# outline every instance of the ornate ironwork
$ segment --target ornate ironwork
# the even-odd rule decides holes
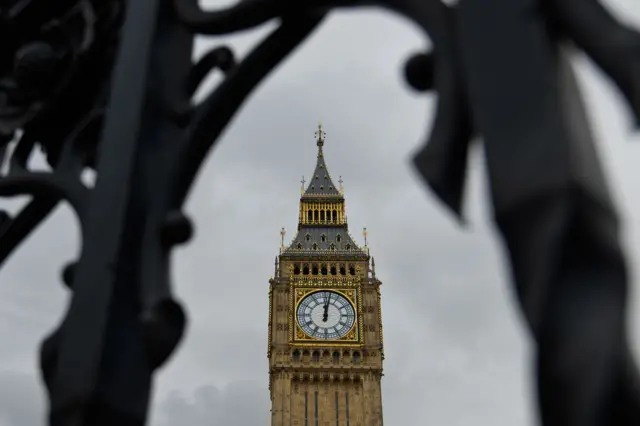
[[[635,119],[640,124],[640,33],[616,21],[597,0],[463,0],[450,7],[438,0],[306,0],[246,0],[224,10],[204,12],[194,0],[55,0],[4,0],[0,6],[0,157],[8,166],[0,181],[0,196],[32,195],[32,201],[16,215],[0,214],[0,263],[4,261],[62,199],[73,207],[82,230],[83,244],[80,258],[64,269],[63,281],[74,293],[62,323],[41,345],[41,365],[50,400],[50,425],[140,425],[145,424],[153,371],[167,359],[180,341],[187,317],[171,293],[168,271],[172,246],[189,241],[193,228],[181,209],[204,158],[242,103],[261,80],[311,33],[333,8],[376,5],[400,14],[415,23],[433,43],[433,51],[414,54],[406,63],[406,77],[413,89],[438,93],[437,113],[427,145],[415,156],[415,164],[435,194],[460,218],[468,142],[476,135],[483,138],[497,225],[508,251],[518,301],[536,344],[537,395],[541,421],[545,426],[640,424],[640,381],[629,347],[625,317],[628,286],[615,206],[610,199],[578,89],[566,57],[569,44],[579,47],[617,84]],[[194,34],[221,35],[252,28],[276,18],[280,25],[238,64],[229,48],[219,46],[192,64],[191,51]],[[191,96],[212,69],[221,69],[227,77],[197,105]],[[35,150],[44,151],[51,171],[31,171],[28,161]],[[79,175],[88,167],[98,173],[95,187],[84,186]]]

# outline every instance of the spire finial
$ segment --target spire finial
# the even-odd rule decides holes
[[[322,128],[322,124],[319,122],[317,131],[315,133],[317,144],[321,152],[324,142],[326,134],[323,130]]]
[[[375,261],[373,257],[372,256],[371,261],[372,276],[375,280]]]
[[[304,185],[306,181],[305,180],[304,176],[302,176],[301,185],[301,194],[304,194]]]
[[[364,227],[363,229],[364,245],[365,250],[366,248],[367,254],[369,254],[368,241],[367,242],[368,232],[366,227]]]
[[[282,227],[280,232],[281,238],[281,251],[284,250],[284,240],[286,233],[286,231],[284,227]]]
[[[339,180],[338,181],[340,186],[339,191],[340,189],[340,194],[343,194],[344,193],[343,182],[342,178],[343,177],[339,176]]]

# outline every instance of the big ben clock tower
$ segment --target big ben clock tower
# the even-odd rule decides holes
[[[382,426],[381,382],[383,354],[380,300],[380,282],[375,276],[375,264],[368,251],[365,232],[365,245],[362,249],[353,240],[349,233],[341,180],[337,189],[327,169],[323,152],[325,134],[319,125],[316,135],[318,150],[316,167],[305,190],[303,178],[297,235],[288,246],[284,246],[284,228],[282,232],[283,243],[276,264],[275,277],[270,280],[269,301],[269,343],[268,347],[272,426]]]

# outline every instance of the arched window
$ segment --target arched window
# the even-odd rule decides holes
[[[347,249],[345,250],[350,250],[351,248],[350,244],[347,244],[345,248]]]
[[[310,223],[313,219],[313,214],[312,210],[308,210],[307,215],[308,220]]]
[[[318,266],[317,264],[313,264],[312,269],[312,274],[314,275],[318,275]]]
[[[336,351],[337,352],[333,352],[333,360],[334,362],[338,362],[340,358],[340,353]]]
[[[312,245],[313,250],[317,250],[317,244],[315,243],[313,243],[313,247]]]
[[[314,362],[318,362],[320,358],[320,353],[318,351],[314,351],[312,355],[312,361]]]
[[[294,274],[298,275],[299,273],[300,275],[300,266],[299,264],[295,264],[294,267]]]
[[[314,221],[318,221],[318,217],[319,213],[318,210],[314,210]]]
[[[334,210],[332,212],[332,218],[333,222],[337,222],[337,212],[338,211]]]
[[[301,250],[302,248],[302,244],[300,243],[297,244],[297,249]]]
[[[324,242],[326,241],[326,235],[322,234],[321,237],[321,241]]]
[[[341,236],[339,233],[336,238],[337,242],[340,242],[341,240]]]
[[[352,264],[350,267],[349,265],[349,271],[350,275],[355,275],[355,268]]]
[[[320,220],[321,222],[325,221],[325,212],[324,210],[320,210]]]
[[[336,267],[337,266],[333,265],[332,264],[330,269],[331,275],[336,275],[337,273]]]
[[[340,275],[346,275],[346,272],[345,265],[340,265]]]
[[[321,271],[322,275],[327,275],[327,265],[325,264],[323,264],[321,268]]]
[[[333,251],[335,250],[335,244],[331,244],[330,246],[330,250]]]
[[[303,269],[303,273],[304,275],[308,275],[309,273],[309,266],[308,264],[304,264]]]
[[[310,234],[306,234],[305,236],[305,240],[308,241],[310,241],[311,237]]]
[[[292,359],[295,361],[300,361],[301,357],[301,354],[299,350],[294,350],[292,354]]]
[[[361,359],[360,353],[357,351],[353,353],[353,358],[352,356],[353,363],[359,363]]]

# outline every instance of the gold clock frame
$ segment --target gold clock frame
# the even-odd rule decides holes
[[[321,346],[361,346],[363,333],[362,326],[360,319],[362,310],[361,291],[360,283],[355,280],[349,282],[335,280],[332,284],[331,279],[319,279],[315,280],[306,278],[308,279],[292,280],[291,285],[289,301],[289,316],[288,320],[289,332],[289,342],[291,346],[302,347]],[[356,317],[353,325],[350,331],[344,336],[340,338],[332,340],[324,340],[310,337],[304,332],[295,319],[297,310],[299,304],[308,294],[319,291],[328,291],[339,293],[348,300],[354,308]]]

